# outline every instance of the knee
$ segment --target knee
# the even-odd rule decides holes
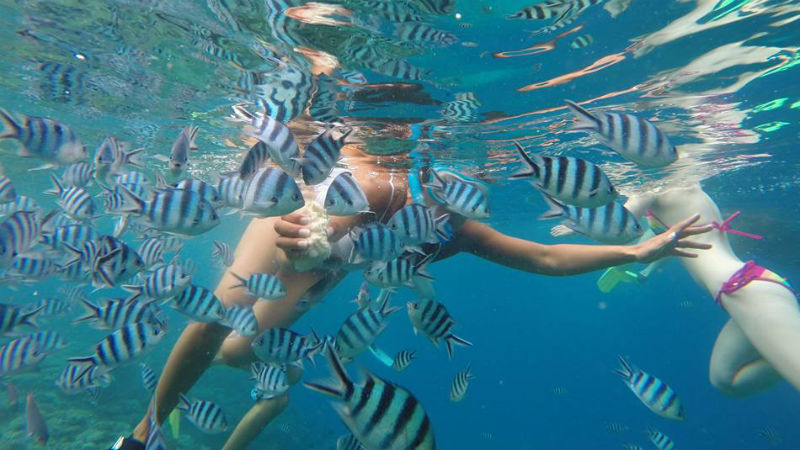
[[[736,390],[733,382],[733,378],[727,374],[724,374],[712,367],[709,373],[709,380],[712,386],[726,396],[736,397]]]
[[[220,355],[222,360],[225,364],[233,367],[248,368],[255,359],[251,346],[251,342],[249,339],[241,337],[234,338],[229,338],[224,341],[220,351]]]

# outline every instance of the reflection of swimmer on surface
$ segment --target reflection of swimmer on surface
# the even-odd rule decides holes
[[[293,267],[292,258],[302,256],[309,246],[310,231],[307,227],[310,219],[302,213],[297,212],[281,218],[254,219],[244,233],[235,252],[235,260],[222,277],[215,293],[226,306],[241,304],[252,305],[259,324],[259,332],[275,327],[290,327],[308,308],[303,305],[317,301],[345,276],[344,266],[300,272]],[[649,262],[671,255],[694,257],[690,249],[706,249],[706,245],[690,241],[685,238],[707,232],[711,227],[694,227],[696,215],[678,222],[666,232],[635,245],[545,245],[505,235],[478,221],[451,214],[452,236],[448,241],[422,245],[432,260],[444,259],[461,252],[468,252],[490,261],[527,272],[558,276],[582,273],[631,262]],[[213,361],[221,362],[234,367],[249,368],[254,356],[250,338],[229,336],[231,330],[215,323],[193,323],[188,325],[173,349],[163,370],[156,392],[158,423],[162,422],[177,404],[179,394],[188,392]],[[351,228],[376,219],[385,222],[406,204],[423,203],[432,208],[441,208],[423,189],[419,180],[427,175],[428,170],[386,169],[387,157],[380,166],[374,157],[364,154],[357,145],[346,145],[342,152],[355,178],[367,196],[372,214],[331,218],[328,232],[333,252],[331,259],[341,256],[340,246],[346,246]],[[237,449],[246,447],[288,404],[288,393],[274,398],[256,402],[241,420],[223,448]],[[233,274],[274,273],[286,288],[288,294],[278,301],[258,301],[241,287],[230,288],[240,284]],[[133,433],[137,440],[145,439],[149,422],[147,415]],[[289,372],[290,383],[296,383],[300,377],[300,369]],[[404,161],[404,157],[392,160]]]
[[[710,366],[710,382],[725,395],[742,396],[753,394],[769,388],[783,377],[800,391],[800,309],[792,288],[782,278],[750,261],[745,263],[735,255],[728,241],[722,217],[716,204],[697,184],[686,188],[674,188],[656,195],[644,195],[630,199],[625,206],[640,217],[649,209],[667,224],[677,222],[687,213],[699,213],[703,223],[716,223],[715,230],[697,237],[697,241],[713,245],[711,250],[699,253],[697,258],[685,258],[681,261],[692,276],[730,315],[730,319],[721,330],[712,351]]]

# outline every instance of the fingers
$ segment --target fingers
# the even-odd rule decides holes
[[[712,248],[712,244],[701,243],[693,241],[679,240],[674,247],[679,248],[684,248],[699,249],[706,250]]]
[[[709,225],[698,226],[694,226],[686,228],[681,231],[681,235],[685,237],[685,236],[689,236],[707,233],[714,228],[710,223]]]
[[[296,212],[281,217],[281,221],[288,222],[298,225],[306,225],[310,222],[310,218],[306,215],[301,213]]]
[[[696,222],[700,219],[700,214],[695,214],[679,222],[671,227],[672,230],[677,231],[682,231]]]
[[[676,256],[690,258],[697,258],[698,254],[687,252],[676,248],[671,251],[671,255]]]
[[[276,240],[276,246],[288,253],[291,252],[302,251],[308,248],[308,242],[306,239],[302,239],[283,237],[278,237]]]
[[[302,224],[282,218],[276,221],[274,227],[275,231],[282,237],[289,238],[307,238],[310,234],[310,230],[303,224]],[[289,218],[293,220],[297,218]]]

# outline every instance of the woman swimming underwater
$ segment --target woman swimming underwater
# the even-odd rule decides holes
[[[351,229],[372,222],[386,222],[405,205],[423,204],[437,211],[443,209],[422,186],[420,178],[433,182],[429,168],[385,170],[388,162],[403,162],[407,157],[376,157],[368,155],[357,145],[346,145],[342,151],[346,163],[364,192],[373,213],[346,217],[332,216],[327,235],[334,250],[325,267],[303,272],[296,270],[292,261],[303,257],[311,245],[313,217],[300,212],[281,217],[252,220],[237,246],[233,263],[222,277],[215,292],[225,305],[252,305],[258,324],[259,333],[271,328],[288,328],[308,309],[307,305],[318,300],[345,275],[348,263],[342,263],[352,246]],[[434,244],[421,245],[427,260],[440,260],[464,251],[507,267],[532,273],[561,276],[583,273],[631,262],[649,262],[669,256],[698,257],[691,249],[709,249],[709,244],[687,239],[711,231],[711,225],[693,226],[701,216],[691,213],[664,232],[636,245],[545,245],[505,235],[476,220],[451,212],[449,221],[452,228],[447,237]],[[246,369],[255,359],[250,338],[229,336],[231,329],[215,323],[193,323],[188,325],[171,352],[156,389],[157,422],[161,423],[178,404],[179,394],[188,392],[209,366],[215,362]],[[228,449],[243,449],[288,405],[288,392],[272,399],[257,401],[236,426],[223,448]],[[269,273],[276,275],[285,287],[287,295],[281,299],[267,302],[250,295],[233,274]],[[149,410],[130,438],[120,439],[114,448],[142,448],[150,423]],[[463,214],[485,218],[486,212],[479,207]],[[301,370],[291,370],[289,383],[294,383],[300,378]],[[458,174],[442,171],[438,176],[462,179]]]

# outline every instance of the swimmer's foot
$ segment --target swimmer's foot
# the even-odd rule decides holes
[[[145,450],[145,446],[144,443],[135,439],[131,436],[126,437],[120,436],[118,440],[108,449],[111,450]]]

